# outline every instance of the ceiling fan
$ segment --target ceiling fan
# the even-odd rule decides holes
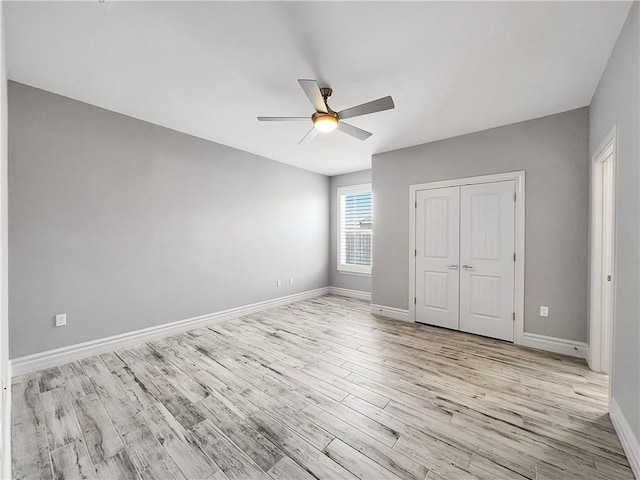
[[[314,127],[300,140],[299,145],[310,143],[320,132],[327,133],[336,129],[361,140],[365,140],[373,134],[344,122],[345,119],[391,109],[395,106],[391,96],[385,97],[337,112],[333,111],[328,105],[327,100],[332,94],[332,89],[327,87],[320,88],[315,80],[299,79],[298,82],[316,110],[311,117],[256,117],[260,121],[307,121],[311,119]]]

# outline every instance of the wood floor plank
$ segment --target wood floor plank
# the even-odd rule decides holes
[[[633,480],[632,473],[607,411],[608,376],[590,371],[583,360],[517,346],[500,341],[371,315],[367,302],[329,295],[207,326],[13,379],[12,466],[15,479],[90,478],[197,479],[219,480],[265,478],[317,479],[398,478],[405,480],[519,480],[554,479]]]
[[[147,424],[154,435],[162,445],[175,464],[186,478],[207,478],[219,469],[216,464],[209,461],[207,457],[198,446],[187,431],[161,403],[142,411],[141,415],[145,418]],[[163,468],[172,468],[171,462]]]
[[[64,380],[64,384],[72,398],[78,398],[89,394],[96,393],[90,378],[86,374],[80,362],[72,362],[59,367]]]
[[[581,468],[581,466],[569,465],[565,467],[550,464],[544,461],[541,461],[536,463],[536,480],[554,480],[560,478],[564,480],[581,480],[587,478],[591,480],[611,480],[611,476],[606,472],[601,472],[595,471],[590,468]]]
[[[136,375],[129,366],[125,365],[121,368],[114,368],[111,372],[112,376],[120,386],[128,398],[130,402],[134,405],[137,410],[141,410],[152,407],[158,403],[158,399],[154,396],[146,385]]]
[[[140,413],[136,413],[123,437],[126,453],[129,460],[134,464],[135,468],[138,473],[142,472],[165,460],[167,454],[160,443],[142,417]]]
[[[140,473],[142,480],[189,480],[192,478],[201,478],[199,477],[185,477],[183,474],[171,459],[168,459],[153,465],[146,470]],[[211,477],[205,477],[210,479]]]
[[[434,406],[433,402],[437,397],[436,393],[431,392],[427,389],[418,388],[406,382],[397,382],[389,381],[386,385],[368,379],[357,374],[351,374],[347,377],[350,381],[383,394],[392,399],[385,407],[386,408],[398,403],[412,408],[423,417],[432,419],[434,421],[441,421],[448,422],[451,417],[451,414]]]
[[[360,479],[380,479],[399,480],[400,477],[398,477],[380,465],[358,451],[354,449],[339,439],[335,439],[323,450],[326,455],[344,468],[352,473]]]
[[[475,453],[472,456],[470,464],[468,468],[469,472],[484,480],[525,480],[525,477],[512,470],[506,468],[490,460],[479,454]]]
[[[110,353],[103,354],[99,356],[109,370],[109,371],[113,372],[115,369],[124,368],[126,364],[122,360],[115,352],[108,352]]]
[[[466,432],[476,436],[478,442],[488,437],[493,441],[502,445],[507,446],[530,456],[542,458],[549,463],[561,467],[573,465],[577,468],[587,466],[595,472],[595,463],[591,453],[564,443],[555,442],[551,439],[536,437],[532,437],[526,430],[493,421],[482,421],[482,419],[456,414],[452,419],[452,424],[463,428]]]
[[[582,442],[579,448],[566,443],[566,433],[564,434],[558,430],[558,423],[552,423],[531,419],[527,419],[523,428],[533,436],[542,438],[544,442],[556,447],[572,452],[575,456],[580,456],[581,450],[585,456],[592,456],[589,454],[596,454],[620,462],[625,462],[624,452],[618,438],[614,433],[601,432],[585,432],[568,427],[564,421],[563,432],[571,431],[572,439],[578,439]],[[558,447],[561,443],[562,447]]]
[[[267,471],[281,459],[284,455],[275,445],[251,427],[245,420],[234,413],[218,398],[211,396],[201,402],[205,416],[223,433],[232,441],[263,470]]]
[[[79,439],[82,435],[69,395],[64,386],[45,391],[41,394],[45,424],[47,428],[47,437],[49,441],[50,448],[53,450]]]
[[[288,456],[310,473],[317,478],[338,478],[346,480],[354,480],[356,477],[335,462],[331,460],[301,437],[296,434],[274,418],[263,412],[258,412],[251,417],[254,428],[266,437],[283,451]]]
[[[162,403],[183,426],[187,429],[205,419],[200,412],[195,406],[193,400],[194,397],[187,397],[180,388],[175,388],[173,384],[167,379],[162,376],[144,376],[140,373],[136,371],[135,375],[146,387],[152,391],[154,396]]]
[[[422,435],[417,432],[412,435],[403,435],[394,447],[395,450],[424,465],[429,469],[444,475],[451,470],[452,464],[457,467],[467,469],[472,456],[452,446],[435,438],[426,435]]]
[[[127,396],[111,374],[100,357],[90,357],[81,361],[84,369],[90,377],[93,385],[114,425],[125,445],[126,453],[106,464],[104,468],[120,468],[118,462],[124,462],[124,468],[128,461],[133,463],[137,472],[142,472],[157,463],[162,461],[167,454],[154,436],[136,407],[129,400]]]
[[[96,393],[77,398],[73,400],[73,406],[83,435],[90,458],[95,463],[99,463],[109,457],[114,455],[125,447],[99,398]]]
[[[61,372],[59,367],[54,367],[37,372],[37,375],[40,391],[42,393],[64,385],[64,378]]]
[[[119,480],[133,480],[140,479],[140,476],[126,450],[122,450],[113,456],[107,458],[101,462],[95,465],[96,469],[96,478],[100,479]]]
[[[265,326],[260,324],[258,318],[250,316],[246,318],[242,325],[243,329],[255,333],[258,338],[264,337],[265,342],[272,338],[277,337],[281,339],[281,343],[277,343],[269,342],[265,344],[273,351],[277,351],[279,357],[289,358],[293,358],[306,364],[310,363],[324,371],[326,371],[343,378],[351,372],[341,367],[345,362],[341,359],[303,349],[297,344],[278,335],[278,329]],[[288,361],[292,366],[294,362]]]
[[[53,475],[49,457],[49,446],[47,438],[42,402],[40,397],[38,380],[36,374],[22,377],[14,378],[12,386],[12,424],[11,428],[12,444],[12,477],[17,480],[46,479],[52,479]]]
[[[477,476],[468,471],[461,468],[455,465],[451,465],[443,475],[434,471],[430,471],[427,477],[427,480],[480,480],[480,477]]]
[[[51,452],[51,456],[54,474],[56,479],[98,479],[95,468],[91,460],[85,444],[80,438],[59,448]]]
[[[219,430],[208,420],[204,420],[191,429],[195,440],[208,457],[215,462],[230,480],[257,479],[269,479],[269,476]]]
[[[98,357],[89,357],[81,361],[82,367],[91,380],[93,386],[110,416],[116,428],[121,435],[125,435],[132,428],[136,427],[134,420],[135,415],[139,410],[131,403],[122,389],[111,374],[102,360]]]
[[[301,371],[317,379],[323,379],[328,383],[348,393],[348,394],[356,396],[368,402],[381,408],[383,408],[389,403],[390,399],[374,391],[351,382],[347,379],[337,377],[327,372],[324,372],[314,367],[306,367]]]
[[[631,470],[626,458],[624,458],[624,463],[616,462],[612,461],[607,458],[602,457],[598,455],[594,455],[594,459],[596,464],[596,469],[600,472],[609,476],[613,480],[620,480],[629,478]]]
[[[317,449],[321,450],[333,440],[334,436],[311,421],[300,412],[283,403],[271,397],[264,396],[258,404],[261,406],[261,410],[266,412],[305,440]]]
[[[156,367],[162,374],[162,379],[174,387],[182,397],[193,403],[200,401],[208,395],[206,388],[178,368],[170,361],[170,357],[166,356],[159,351],[152,349],[145,345],[136,349],[143,354],[145,359],[147,358],[152,359],[149,363]]]
[[[423,480],[428,472],[426,467],[360,431],[356,428],[314,405],[310,405],[301,412],[306,415],[314,422],[369,458],[376,462],[399,477],[408,480]]]
[[[390,426],[382,424],[375,419],[368,416],[341,403],[328,399],[314,398],[316,404],[321,408],[346,422],[389,447],[393,447],[400,436],[399,432]]]
[[[315,478],[291,459],[286,456],[281,459],[272,467],[267,471],[268,475],[275,480],[314,480]]]

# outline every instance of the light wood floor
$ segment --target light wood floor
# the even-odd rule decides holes
[[[13,379],[13,471],[16,479],[58,478],[265,479],[500,479],[609,480],[633,478],[606,411],[607,377],[591,372],[582,361],[450,331],[370,316],[365,302],[333,296],[326,296],[54,368]]]

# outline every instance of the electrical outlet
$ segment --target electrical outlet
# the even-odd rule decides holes
[[[289,279],[289,285],[293,285],[294,281],[292,276],[290,276]]]
[[[279,287],[281,287],[282,283],[280,279],[278,279],[277,282],[276,286]]]
[[[542,317],[548,317],[549,315],[549,307],[547,306],[540,306],[540,311],[539,315]]]
[[[56,327],[65,326],[67,321],[66,314],[67,313],[63,314],[57,314],[55,317],[55,325]]]

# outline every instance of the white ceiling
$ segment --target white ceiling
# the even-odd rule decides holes
[[[46,2],[5,2],[8,78],[154,123],[320,173],[330,175],[369,168],[373,154],[547,115],[588,105],[630,7],[630,2],[256,2]],[[311,145],[296,145],[311,127],[311,123],[258,123],[256,116],[309,116],[314,110],[295,80],[299,78],[313,78],[335,90],[329,103],[335,111],[391,94],[397,108],[348,121],[375,134],[363,142],[338,132],[318,137]]]

